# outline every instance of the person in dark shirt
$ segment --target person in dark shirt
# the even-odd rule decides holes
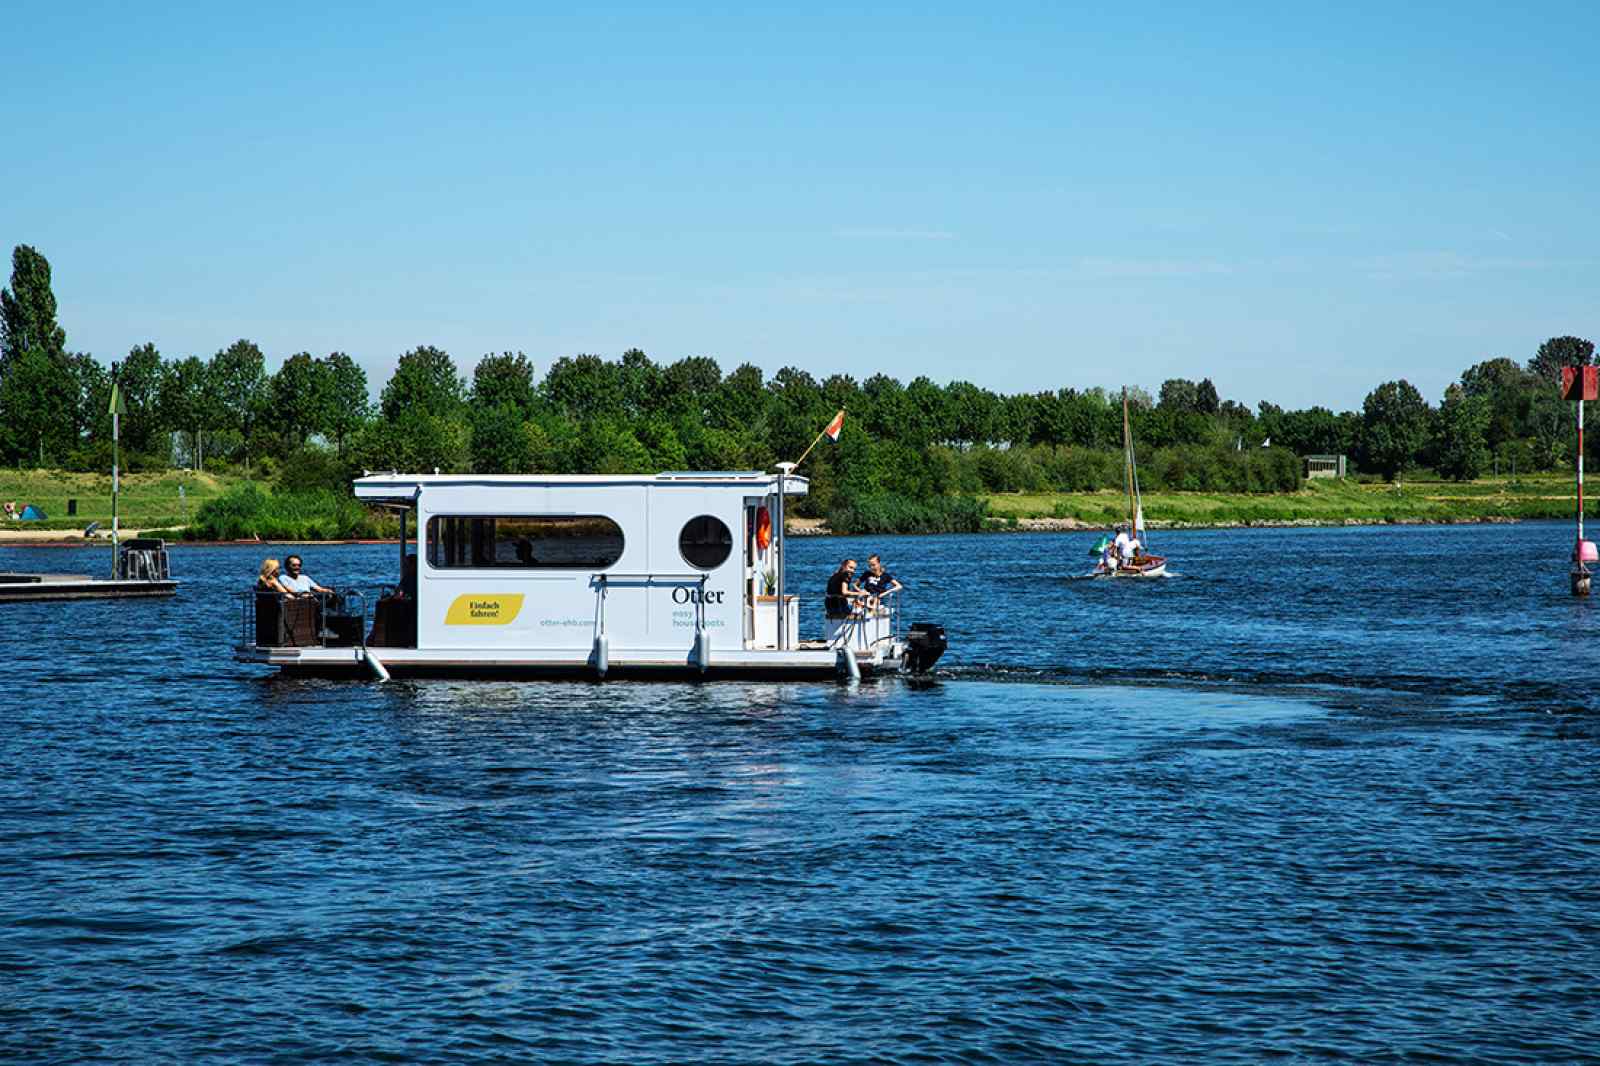
[[[868,559],[868,571],[861,579],[859,587],[869,597],[868,608],[876,608],[886,595],[900,591],[904,587],[892,574],[885,569],[879,555],[875,553]]]
[[[851,581],[857,565],[856,560],[852,558],[846,558],[841,563],[838,570],[828,579],[825,596],[825,612],[828,618],[847,618],[857,610],[861,602],[866,599],[867,594],[852,587]]]

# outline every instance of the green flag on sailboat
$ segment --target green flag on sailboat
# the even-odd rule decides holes
[[[1103,554],[1112,543],[1112,538],[1108,535],[1103,535],[1101,539],[1089,550],[1089,555],[1097,557]]]

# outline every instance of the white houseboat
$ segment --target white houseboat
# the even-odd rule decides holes
[[[799,597],[785,589],[784,503],[809,488],[785,463],[775,472],[705,472],[640,475],[367,475],[353,483],[356,498],[400,514],[400,582],[366,609],[359,594],[321,602],[266,593],[246,593],[236,659],[306,674],[637,677],[858,677],[929,670],[946,647],[942,627],[920,623],[903,632],[897,603],[827,618],[825,631],[808,640],[800,634]],[[406,527],[415,521],[417,557],[409,556]]]

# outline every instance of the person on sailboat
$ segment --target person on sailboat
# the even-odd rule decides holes
[[[1115,541],[1108,536],[1103,539],[1099,565],[1099,570],[1106,572],[1113,572],[1117,569],[1118,561],[1118,550]]]
[[[1112,546],[1119,565],[1125,565],[1131,562],[1134,554],[1133,546],[1134,540],[1125,524],[1119,524],[1117,528],[1118,532]]]
[[[1117,539],[1116,545],[1119,553],[1121,566],[1126,567],[1135,564],[1141,552],[1141,544],[1138,538],[1136,529],[1131,531],[1124,526]]]

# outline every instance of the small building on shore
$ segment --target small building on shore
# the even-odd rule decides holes
[[[1306,479],[1327,478],[1345,478],[1347,471],[1346,455],[1338,455],[1310,455],[1302,457],[1305,465],[1305,475]]]

